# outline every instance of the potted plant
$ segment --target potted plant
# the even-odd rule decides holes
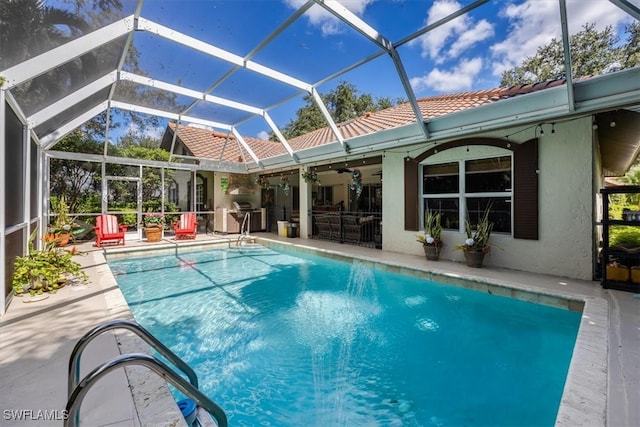
[[[443,245],[441,238],[442,227],[441,224],[441,216],[440,212],[435,212],[431,210],[427,210],[425,214],[424,223],[424,235],[417,235],[417,241],[423,244],[423,247],[427,260],[438,260],[440,251]]]
[[[290,184],[289,177],[285,175],[284,175],[280,177],[280,182],[279,186],[285,196],[289,195],[290,188]]]
[[[44,239],[48,242],[53,242],[58,246],[66,246],[71,238],[73,230],[78,227],[69,217],[69,208],[64,196],[60,196],[58,200],[52,203],[54,214],[55,212],[55,219],[47,231]]]
[[[316,172],[311,170],[307,170],[309,171],[304,171],[302,174],[302,178],[304,179],[305,183],[309,183],[309,182],[313,185],[318,185],[320,184],[318,176]]]
[[[362,192],[362,172],[358,169],[353,169],[352,173],[352,177],[350,185],[350,189],[356,192],[356,198],[359,198]]]
[[[77,250],[67,251],[57,247],[55,241],[44,242],[44,248],[37,251],[32,243],[38,230],[34,230],[30,237],[28,255],[20,256],[15,259],[12,287],[16,295],[29,293],[32,297],[54,292],[61,286],[70,279],[88,280],[87,275],[81,269],[81,265],[72,259],[73,255],[78,254]]]
[[[269,189],[271,185],[269,180],[267,177],[263,176],[257,176],[256,179],[256,184],[260,186],[263,189]]]
[[[145,234],[147,238],[147,242],[156,242],[160,241],[162,237],[162,233],[165,223],[165,218],[163,214],[158,212],[149,212],[144,214],[142,224],[144,228]]]
[[[465,230],[467,238],[462,245],[457,245],[456,249],[463,251],[467,265],[478,268],[482,267],[484,257],[490,250],[488,243],[493,227],[493,223],[489,221],[490,204],[474,228],[467,217],[465,221]]]

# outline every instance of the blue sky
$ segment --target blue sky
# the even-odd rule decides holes
[[[552,39],[561,37],[558,0],[538,0],[508,1],[494,0],[402,46],[398,50],[417,98],[440,94],[453,93],[498,87],[502,72],[518,64]],[[242,56],[247,55],[279,25],[291,16],[304,0],[233,0],[223,1],[175,0],[169,1],[147,0],[142,11],[143,17]],[[378,51],[376,46],[316,5],[251,59],[255,62],[279,70],[311,84]],[[141,64],[154,78],[198,90],[205,90],[229,69],[229,65],[151,35],[136,33],[134,43],[141,53]],[[470,3],[470,0],[346,0],[343,4],[393,43]],[[378,97],[407,98],[390,58],[386,54],[372,62],[320,86],[319,90],[325,94],[341,80],[353,83],[360,91]],[[222,84],[212,93],[265,109],[280,100],[296,94],[295,90],[242,69]],[[632,18],[606,0],[567,0],[569,32],[576,33],[585,23],[595,23],[599,30],[610,24],[622,35],[624,25],[632,22]],[[285,126],[303,104],[299,96],[272,109],[270,113],[279,126]],[[236,121],[245,115],[227,109],[207,105],[191,110],[192,115]],[[241,134],[262,137],[269,128],[261,117],[239,125]],[[155,131],[156,136],[162,134],[162,128]]]

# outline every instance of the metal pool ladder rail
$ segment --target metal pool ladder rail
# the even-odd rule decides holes
[[[70,426],[77,426],[79,421],[79,411],[83,398],[89,390],[102,376],[119,367],[129,365],[140,365],[145,366],[164,378],[199,406],[203,408],[214,417],[219,427],[227,427],[227,420],[226,415],[222,409],[199,390],[197,376],[193,369],[150,333],[136,322],[121,319],[106,322],[96,327],[81,337],[72,351],[69,362],[68,397],[66,408],[68,416],[64,423],[65,427]],[[108,330],[113,329],[126,329],[134,333],[170,361],[189,378],[188,382],[167,365],[154,357],[146,354],[136,353],[121,355],[97,367],[79,382],[80,370],[80,358],[85,347],[97,336]]]
[[[249,229],[250,217],[251,213],[250,212],[246,212],[240,229],[240,234],[236,242],[236,246],[240,246],[241,245],[243,241],[247,239],[249,234]],[[246,231],[245,228],[245,224],[246,226]]]

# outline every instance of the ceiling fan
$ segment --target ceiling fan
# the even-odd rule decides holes
[[[336,172],[340,174],[347,172],[350,173],[352,172],[352,169],[344,168],[338,168],[340,169],[336,169]]]

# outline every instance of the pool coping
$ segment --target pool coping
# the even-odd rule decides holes
[[[607,411],[608,364],[608,302],[605,298],[546,289],[526,284],[476,276],[464,273],[454,273],[436,268],[414,267],[387,260],[381,261],[372,257],[310,246],[294,242],[285,242],[256,236],[250,240],[268,247],[281,248],[319,255],[347,262],[359,261],[372,268],[400,273],[479,291],[580,312],[582,316],[555,424],[559,427],[568,427],[578,425],[606,425]],[[143,405],[149,400],[158,401],[163,394],[175,404],[167,385],[152,383],[152,387],[147,387],[151,375],[142,373],[142,378],[137,378],[132,386],[134,401],[142,420],[148,408]],[[108,256],[117,259],[133,252],[148,255],[178,252],[178,244],[168,243],[148,248],[119,248],[108,251]],[[197,242],[179,245],[181,251],[212,248],[232,248],[231,241]],[[125,305],[129,316],[133,317],[118,287],[119,298],[114,300],[114,309],[122,311]],[[130,345],[140,353],[140,343],[125,343],[121,346],[121,351],[130,352]],[[109,273],[115,285],[115,278]],[[162,382],[156,375],[155,380]]]

